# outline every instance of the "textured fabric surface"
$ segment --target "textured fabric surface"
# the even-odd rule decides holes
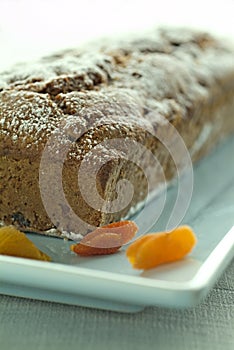
[[[135,350],[150,349],[207,350],[234,350],[234,260],[210,294],[202,304],[195,308],[184,310],[176,310],[161,308],[147,308],[143,312],[135,314],[123,314],[52,303],[16,298],[0,295],[0,350],[29,349],[39,350],[86,349],[124,349]]]

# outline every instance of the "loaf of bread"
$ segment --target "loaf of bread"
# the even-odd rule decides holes
[[[84,234],[92,228],[116,221],[131,214],[139,203],[143,203],[148,193],[160,186],[162,173],[157,166],[151,168],[151,185],[148,189],[147,168],[151,161],[147,149],[157,157],[167,181],[175,177],[176,168],[170,154],[157,136],[166,119],[175,127],[183,139],[193,161],[197,161],[223,138],[234,131],[234,48],[229,43],[205,33],[188,29],[160,28],[148,34],[120,39],[104,40],[43,58],[31,64],[20,64],[8,71],[0,74],[0,221],[5,224],[13,224],[21,229],[60,236],[74,238]],[[132,198],[126,189],[124,179],[132,183]],[[84,160],[83,175],[79,178],[78,174]],[[129,150],[129,140],[137,145]],[[110,145],[109,140],[116,140],[116,146]],[[140,165],[135,159],[137,155],[141,158]],[[111,207],[117,201],[118,205]]]

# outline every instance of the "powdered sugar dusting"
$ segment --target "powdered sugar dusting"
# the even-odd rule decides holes
[[[0,135],[5,139],[5,142],[9,142],[8,138],[10,133],[13,146],[19,142],[23,147],[30,148],[34,145],[38,147],[39,144],[44,142],[47,136],[56,128],[56,124],[58,120],[63,115],[57,107],[47,96],[38,94],[33,92],[17,91],[5,91],[1,93],[0,105],[1,117],[0,121],[1,129]]]
[[[78,50],[71,50],[46,57],[41,60],[30,65],[18,65],[11,70],[0,75],[0,87],[2,91],[0,95],[0,134],[14,151],[19,139],[21,147],[31,150],[45,143],[48,138],[58,125],[62,125],[66,134],[71,138],[83,129],[91,129],[86,135],[83,145],[85,149],[91,149],[97,142],[97,134],[92,129],[101,124],[106,125],[106,132],[115,135],[117,129],[122,130],[123,134],[130,132],[134,123],[142,128],[149,127],[157,128],[159,120],[157,115],[162,115],[171,120],[179,116],[183,119],[187,117],[189,112],[198,102],[208,98],[211,86],[225,74],[234,74],[234,64],[230,49],[222,43],[203,33],[182,29],[160,29],[150,34],[117,41],[113,43],[109,40],[86,46]],[[79,147],[74,146],[70,153],[78,156],[81,152]],[[218,54],[220,60],[215,60]],[[65,137],[61,142],[67,142]]]
[[[234,86],[234,49],[220,40],[214,39],[205,33],[176,29],[159,29],[149,34],[113,42],[109,40],[100,42],[46,57],[35,63],[19,65],[7,72],[0,74],[0,141],[3,146],[0,150],[1,155],[6,161],[14,157],[15,173],[19,167],[19,174],[10,174],[9,179],[16,179],[5,190],[5,201],[2,212],[4,217],[11,223],[12,213],[25,216],[31,215],[30,228],[41,224],[42,232],[44,227],[59,227],[58,219],[53,225],[40,208],[36,216],[34,210],[27,207],[38,184],[38,168],[48,147],[48,155],[52,157],[42,170],[53,173],[52,190],[59,184],[53,166],[61,163],[68,178],[67,193],[76,180],[73,176],[69,184],[71,169],[76,171],[84,157],[98,167],[104,162],[117,159],[118,164],[116,172],[110,168],[110,174],[103,174],[109,179],[112,175],[116,180],[121,174],[121,150],[109,148],[104,140],[121,138],[121,146],[126,147],[128,138],[147,146],[154,151],[159,151],[165,163],[166,156],[155,139],[168,118],[182,132],[187,146],[192,150],[192,144],[202,128],[201,111],[209,120],[209,114],[205,109],[212,112],[217,106],[227,105],[233,96]],[[87,211],[79,194],[80,187],[76,186],[74,193],[74,208],[78,205],[87,215],[93,216],[92,211]],[[16,188],[14,195],[18,192],[18,202],[9,206],[7,190]],[[26,173],[26,188],[30,188],[30,194],[21,193],[21,171]],[[61,235],[71,238],[77,237],[76,228],[80,225],[69,227]],[[91,218],[95,224],[107,220],[99,217],[100,211]],[[105,193],[113,194],[112,182],[107,190],[105,183],[100,185]],[[70,221],[66,206],[58,211]],[[32,164],[31,181],[28,187],[28,170]],[[192,140],[189,134],[193,126],[195,131]],[[47,234],[58,235],[57,229],[53,230]],[[170,162],[165,165],[166,171],[170,172]],[[41,198],[38,190],[37,197],[39,205]],[[156,137],[152,140],[151,130]],[[31,163],[31,158],[37,161]],[[61,200],[55,200],[59,205]],[[4,215],[7,207],[8,213]],[[62,231],[65,226],[60,226]]]

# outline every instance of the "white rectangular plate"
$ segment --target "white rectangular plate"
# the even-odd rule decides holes
[[[220,146],[211,154],[197,165],[194,170],[195,179],[193,196],[191,205],[183,222],[192,226],[198,237],[198,243],[192,254],[182,261],[166,265],[144,272],[132,269],[126,258],[124,249],[115,255],[87,258],[82,258],[69,251],[70,242],[55,238],[32,234],[28,234],[38,247],[50,255],[54,262],[50,263],[4,256],[0,256],[0,293],[11,295],[112,310],[124,312],[132,312],[140,310],[149,305],[175,307],[189,307],[198,304],[206,295],[233,257],[234,253],[234,166],[233,158],[234,150],[234,138],[231,138]],[[166,206],[160,219],[150,231],[158,231],[164,228],[176,196],[177,191],[176,187],[172,187],[168,190]],[[137,222],[141,229],[145,226],[150,217],[152,217],[157,199],[148,204],[147,214],[142,222]]]

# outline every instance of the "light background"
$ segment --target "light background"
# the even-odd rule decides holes
[[[61,48],[76,46],[83,41],[107,34],[124,33],[151,28],[159,24],[176,24],[208,29],[219,33],[223,35],[234,36],[234,0],[199,0],[193,1],[177,0],[120,0],[116,1],[110,0],[42,0],[0,0],[0,45],[1,51],[0,70],[18,61],[30,60]]]

